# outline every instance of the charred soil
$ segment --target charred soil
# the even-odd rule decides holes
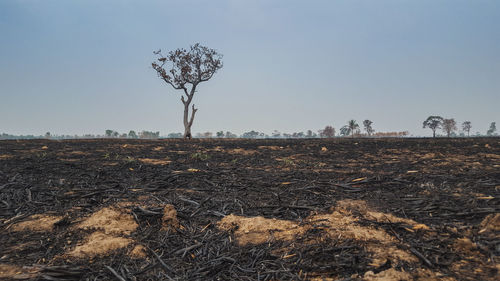
[[[340,280],[500,280],[500,138],[471,139],[324,139],[302,140],[148,140],[0,141],[0,280]]]

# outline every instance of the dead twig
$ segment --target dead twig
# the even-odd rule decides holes
[[[112,268],[109,266],[105,266],[118,280],[122,281],[126,281],[126,279],[125,279],[120,275]]]

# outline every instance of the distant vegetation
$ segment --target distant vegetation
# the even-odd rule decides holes
[[[407,131],[383,132],[376,132],[372,126],[373,122],[367,119],[363,121],[364,133],[362,133],[357,121],[352,119],[347,122],[340,130],[338,134],[335,128],[331,125],[327,125],[316,133],[311,130],[289,133],[275,130],[270,134],[253,130],[247,131],[240,135],[235,134],[229,131],[205,132],[198,133],[193,137],[198,138],[242,138],[257,139],[268,138],[291,139],[323,138],[346,137],[367,137],[365,138],[374,137],[378,138],[385,137],[407,137],[411,134]],[[160,136],[160,132],[147,131],[145,130],[138,132],[131,130],[127,133],[122,133],[108,128],[103,135],[86,134],[84,135],[55,135],[47,132],[43,135],[13,135],[4,133],[0,134],[0,139],[90,139],[97,138],[142,139],[177,138],[184,138],[186,135],[179,132],[170,133],[164,136]],[[433,137],[443,137],[436,133],[438,129],[442,130],[446,137],[469,137],[472,126],[471,121],[464,121],[461,125],[461,132],[457,133],[457,123],[454,118],[444,118],[440,116],[429,116],[423,123],[423,128],[430,128],[433,133]],[[488,131],[483,135],[477,132],[473,135],[474,137],[487,136],[497,136],[496,122],[491,122]]]

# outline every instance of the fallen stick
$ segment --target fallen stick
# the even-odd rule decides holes
[[[423,261],[424,263],[430,267],[433,267],[433,264],[422,254],[417,250],[415,248],[411,247],[410,250],[413,254]]]
[[[182,256],[183,257],[185,256],[187,252],[194,249],[199,247],[203,245],[202,243],[198,243],[191,246],[187,247],[186,247],[182,249],[175,251],[174,254],[177,255],[183,253]]]
[[[125,279],[120,275],[112,268],[109,266],[105,266],[118,280],[122,281],[126,281],[126,279]]]

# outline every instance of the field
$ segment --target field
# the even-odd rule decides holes
[[[500,138],[477,139],[392,139],[276,140],[148,140],[0,141],[0,279],[11,280],[347,280],[500,280]]]

